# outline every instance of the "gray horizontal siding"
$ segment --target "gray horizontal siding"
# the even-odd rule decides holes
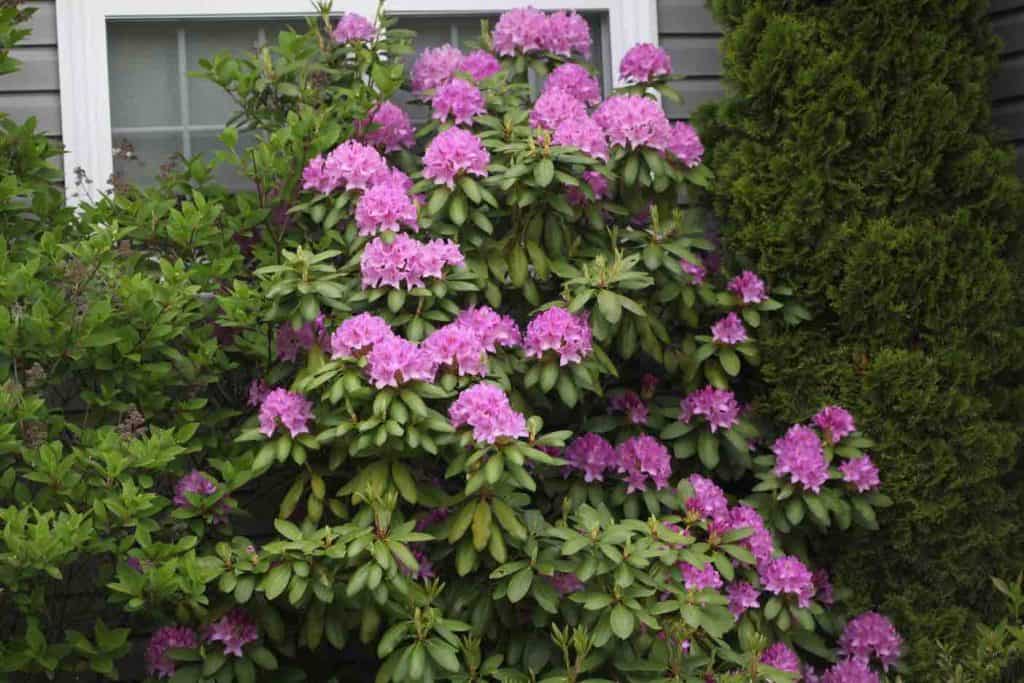
[[[1016,147],[1018,173],[1024,176],[1024,0],[991,0],[992,28],[1002,41],[999,70],[992,84],[993,110],[993,122]]]
[[[705,0],[659,0],[659,10],[658,15],[661,46],[671,55],[675,71],[688,77],[674,86],[683,98],[682,104],[665,100],[665,106],[672,119],[688,119],[697,107],[724,96],[724,89],[721,78],[722,68],[719,46],[721,30],[706,7]]]
[[[38,120],[38,129],[54,136],[59,136],[61,131],[55,4],[54,0],[36,0],[25,5],[38,8],[29,25],[33,32],[17,48],[12,49],[12,56],[22,62],[20,71],[0,77],[0,110],[9,113],[15,120],[22,121],[34,115]]]

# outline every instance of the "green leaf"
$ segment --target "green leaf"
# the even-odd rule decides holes
[[[465,196],[461,194],[457,194],[453,198],[448,207],[448,213],[449,217],[455,225],[462,226],[465,222],[468,215],[468,209]]]
[[[613,633],[622,640],[628,639],[633,634],[635,620],[632,612],[621,604],[618,604],[612,609],[610,622]]]
[[[286,588],[291,578],[292,572],[292,567],[290,563],[285,563],[273,568],[266,576],[262,583],[263,590],[268,600],[273,600],[282,594]]]
[[[515,603],[519,602],[528,592],[533,580],[534,575],[533,571],[530,567],[526,567],[515,574],[510,581],[507,592],[507,596],[510,602]]]
[[[729,348],[722,348],[719,352],[719,359],[723,368],[729,375],[734,377],[738,375],[741,369],[741,362],[736,352]]]
[[[702,431],[698,438],[698,455],[703,465],[712,471],[719,463],[718,438],[708,431]]]
[[[537,185],[543,188],[551,184],[554,177],[554,165],[550,158],[542,158],[534,168],[534,179]]]
[[[785,513],[787,519],[793,526],[797,526],[803,521],[805,514],[805,508],[801,498],[795,497],[786,502]]]
[[[598,294],[597,300],[599,309],[601,313],[610,324],[616,324],[620,321],[622,313],[622,305],[619,299],[618,295],[608,290],[601,290]]]
[[[431,658],[440,666],[447,671],[454,673],[459,671],[461,667],[455,649],[446,643],[436,638],[431,638],[426,641],[426,648]]]

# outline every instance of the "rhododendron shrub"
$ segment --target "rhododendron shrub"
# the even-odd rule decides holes
[[[875,508],[889,504],[855,416],[833,405],[795,425],[771,425],[747,398],[759,364],[758,337],[769,327],[795,324],[807,316],[788,291],[749,272],[726,272],[696,213],[679,207],[681,192],[712,183],[696,130],[672,125],[656,97],[672,75],[668,55],[649,45],[632,51],[622,70],[623,90],[602,94],[586,60],[591,46],[585,20],[574,13],[522,9],[504,14],[470,55],[450,46],[427,50],[406,74],[410,38],[383,17],[320,17],[305,34],[287,33],[257,58],[216,57],[203,68],[242,105],[241,123],[255,131],[256,143],[243,150],[232,127],[220,160],[252,180],[252,193],[226,192],[182,175],[174,191],[218,201],[242,258],[208,290],[235,375],[211,393],[227,417],[175,470],[163,494],[168,518],[129,537],[112,586],[114,598],[150,627],[144,662],[150,677],[183,680],[359,680],[365,672],[379,681],[755,681],[880,679],[897,668],[902,641],[883,614],[852,615],[809,549],[818,535],[875,526]],[[152,591],[173,558],[194,557],[188,592]],[[402,88],[432,110],[418,132],[396,104]],[[530,73],[553,74],[539,95],[530,88]],[[109,210],[127,220],[131,197]]]

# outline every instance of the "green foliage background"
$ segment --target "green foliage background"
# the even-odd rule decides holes
[[[723,101],[703,108],[697,118],[718,180],[710,201],[725,223],[726,248],[777,284],[795,285],[813,307],[815,322],[776,335],[765,347],[766,404],[783,420],[802,420],[826,400],[850,407],[865,430],[878,437],[883,481],[898,504],[881,517],[882,534],[832,547],[837,572],[861,599],[893,615],[914,642],[908,650],[922,672],[933,653],[933,640],[957,641],[969,632],[973,621],[991,612],[987,576],[1020,567],[1021,500],[1020,477],[1024,352],[1021,322],[1021,243],[1024,194],[1013,170],[1013,151],[1000,143],[991,128],[989,83],[997,64],[998,44],[989,27],[987,0],[840,0],[711,0],[710,6],[724,29],[724,73],[733,93]]]

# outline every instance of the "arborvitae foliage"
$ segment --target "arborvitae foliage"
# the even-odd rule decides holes
[[[724,62],[731,96],[698,112],[716,182],[711,201],[724,222],[726,248],[777,283],[795,285],[812,303],[815,322],[772,338],[765,352],[766,403],[788,421],[805,417],[825,400],[849,405],[880,442],[878,452],[883,479],[899,504],[882,516],[882,535],[834,547],[838,573],[857,588],[855,593],[891,612],[916,641],[916,661],[927,662],[933,639],[956,639],[978,615],[988,611],[987,577],[1020,560],[1021,504],[1018,482],[1022,423],[1021,244],[1022,189],[1012,170],[1012,151],[1001,145],[990,124],[989,86],[999,50],[988,23],[986,0],[840,0],[711,0],[710,5],[725,29]]]

